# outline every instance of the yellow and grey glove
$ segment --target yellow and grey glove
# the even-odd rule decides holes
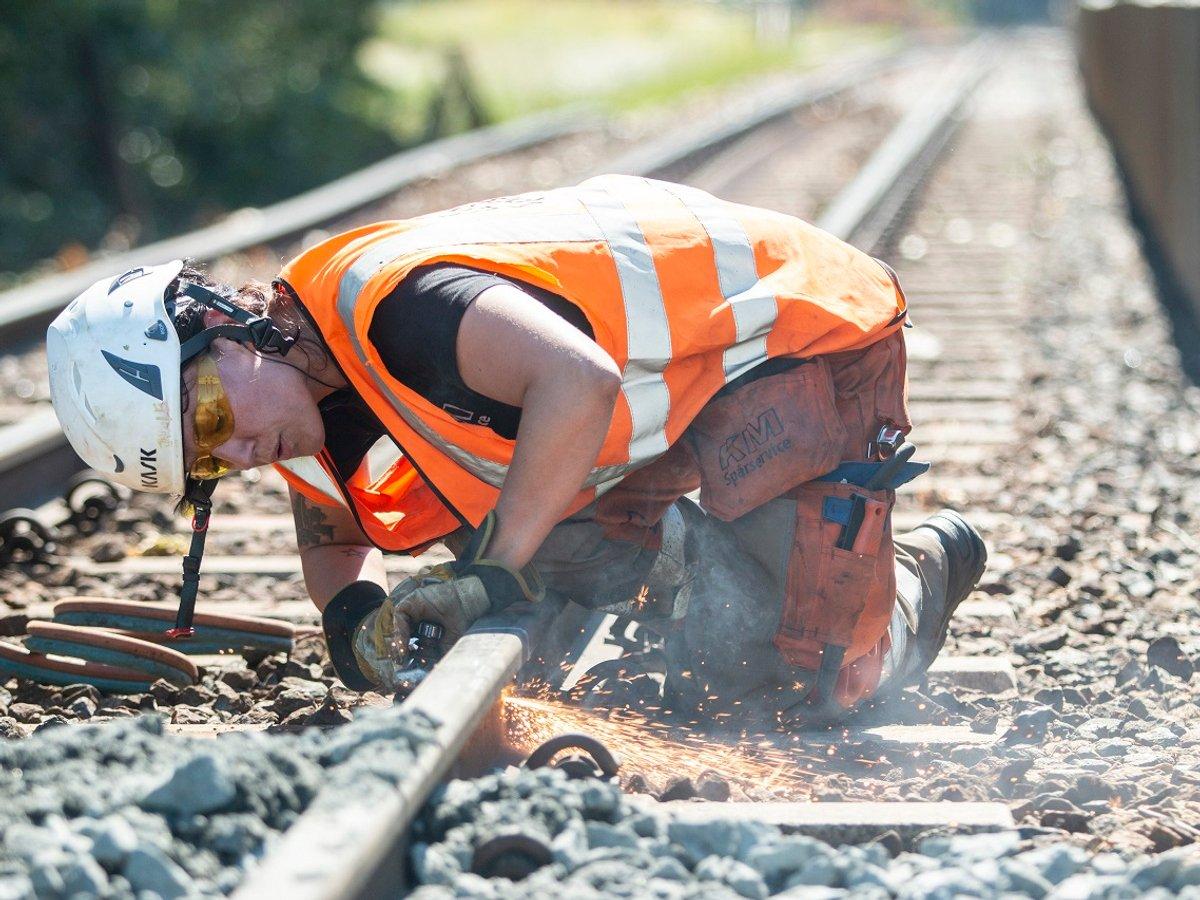
[[[454,562],[428,567],[399,583],[388,595],[380,585],[365,581],[356,582],[339,592],[325,609],[323,616],[324,631],[334,667],[344,684],[354,690],[396,690],[395,674],[405,669],[408,662],[410,637],[418,624],[426,620],[443,626],[442,650],[448,649],[480,616],[499,611],[520,600],[536,602],[544,597],[544,588],[532,565],[518,571],[483,556],[497,524],[494,512],[488,515]]]
[[[403,667],[412,633],[420,622],[432,622],[444,627],[443,651],[453,645],[475,621],[486,614],[497,612],[520,600],[538,602],[544,597],[544,588],[532,565],[517,571],[484,556],[496,526],[496,514],[491,511],[471,537],[459,558],[453,562],[428,568],[396,585],[373,622],[372,655],[379,656],[388,653],[397,671]]]
[[[409,640],[420,622],[431,622],[443,626],[442,650],[446,649],[456,642],[476,620],[491,610],[491,603],[483,583],[476,576],[456,577],[451,572],[448,578],[424,572],[415,578],[406,579],[395,588],[372,623],[372,649],[375,654],[388,655],[398,667],[408,654]]]

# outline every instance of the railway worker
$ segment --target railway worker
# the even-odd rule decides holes
[[[692,188],[636,177],[602,176],[573,187],[475,203],[409,220],[374,223],[329,238],[288,262],[273,284],[231,289],[178,262],[128,273],[82,294],[50,327],[48,345],[54,404],[70,441],[90,465],[135,488],[183,494],[204,507],[215,479],[228,471],[275,464],[289,482],[307,589],[322,612],[332,658],[342,680],[355,689],[390,688],[416,622],[443,624],[448,646],[478,617],[542,595],[543,585],[583,605],[630,612],[666,634],[670,689],[677,701],[711,708],[761,702],[778,714],[801,701],[835,714],[882,689],[918,678],[942,646],[951,614],[982,574],[986,551],[977,533],[956,513],[945,511],[893,541],[890,519],[895,487],[923,469],[908,461],[868,488],[910,427],[906,404],[904,295],[888,267],[795,217],[722,201]],[[443,538],[459,556],[389,589],[380,551],[417,553]],[[366,451],[387,435],[400,450],[381,465]],[[184,577],[194,598],[197,559]],[[699,506],[683,496],[699,488]]]

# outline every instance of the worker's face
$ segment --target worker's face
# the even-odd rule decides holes
[[[233,469],[244,470],[266,465],[285,459],[316,454],[324,445],[324,428],[316,402],[306,387],[305,375],[271,355],[261,355],[241,344],[225,339],[217,339],[212,349],[222,387],[231,405],[234,421],[233,436],[213,450],[212,455],[228,463]],[[185,463],[189,470],[197,455],[194,425],[196,371],[194,365],[185,368],[184,381],[188,391],[188,402],[183,423]]]

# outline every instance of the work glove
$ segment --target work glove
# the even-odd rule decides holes
[[[493,511],[472,535],[459,558],[453,562],[427,567],[401,582],[387,595],[380,586],[360,581],[344,589],[326,607],[323,622],[333,664],[345,686],[362,691],[374,689],[390,692],[397,689],[397,674],[406,671],[410,662],[409,640],[420,621],[434,622],[444,628],[441,650],[449,649],[481,615],[500,611],[518,600],[541,601],[545,591],[532,565],[517,572],[485,555],[497,522]]]
[[[532,565],[517,571],[485,556],[498,522],[494,511],[489,513],[473,534],[457,560],[423,569],[415,576],[407,578],[394,588],[372,623],[371,648],[362,655],[374,660],[388,655],[395,669],[402,668],[408,656],[410,639],[419,622],[431,622],[443,626],[442,651],[449,649],[479,617],[499,611],[520,600],[538,602],[544,597],[544,588]]]

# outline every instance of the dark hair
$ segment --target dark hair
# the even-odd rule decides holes
[[[269,315],[284,333],[297,338],[291,353],[303,352],[308,370],[323,371],[331,365],[331,355],[306,322],[304,315],[290,295],[265,282],[249,281],[236,289],[229,285],[215,280],[197,266],[193,260],[185,260],[183,268],[167,290],[167,296],[176,298],[173,325],[181,343],[204,330],[204,317],[209,308],[193,298],[178,295],[180,282],[185,281],[200,285],[220,295],[236,305],[256,315]],[[194,499],[199,496],[199,480],[186,476],[183,496],[176,510],[188,514]],[[182,414],[188,410],[188,397],[185,380],[181,379]]]
[[[249,281],[236,289],[224,283],[215,281],[188,259],[177,278],[168,288],[168,293],[176,298],[174,326],[180,341],[184,341],[204,330],[204,315],[209,308],[189,297],[179,298],[178,291],[180,281],[188,281],[203,286],[227,299],[232,303],[256,315],[269,315],[285,333],[297,338],[293,351],[303,352],[309,366],[321,371],[328,367],[331,361],[328,351],[307,326],[304,316],[290,295],[265,282]]]

